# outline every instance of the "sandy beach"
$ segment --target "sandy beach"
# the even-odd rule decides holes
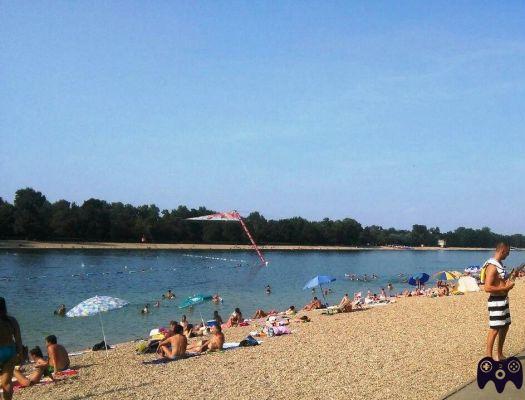
[[[210,244],[159,243],[125,243],[103,242],[48,242],[17,240],[0,240],[0,249],[17,250],[70,249],[94,249],[117,250],[218,250],[228,251],[237,250],[243,251],[252,249],[252,245]],[[260,249],[266,251],[348,251],[381,250],[399,251],[408,250],[428,251],[437,250],[461,250],[468,251],[493,250],[488,248],[448,247],[444,248],[438,247],[413,247],[409,248],[385,246],[375,247],[323,246],[289,245],[260,245]]]
[[[210,354],[162,365],[143,365],[143,361],[155,359],[154,355],[135,355],[133,343],[119,345],[106,359],[103,352],[90,352],[73,358],[73,366],[80,369],[79,375],[66,381],[21,390],[14,397],[18,399],[140,399],[196,397],[234,399],[290,399],[294,398],[317,399],[439,399],[475,378],[477,361],[483,356],[487,326],[486,292],[439,298],[420,297],[398,299],[397,303],[363,311],[331,316],[320,315],[318,311],[309,314],[313,322],[292,324],[293,334],[280,337],[266,338],[260,346]],[[522,309],[525,299],[525,280],[519,280],[510,295],[512,322],[505,349],[507,354],[517,353],[525,347],[525,316]],[[229,329],[225,331],[227,341],[236,341],[244,337],[251,327]]]

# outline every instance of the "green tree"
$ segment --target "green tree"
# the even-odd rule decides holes
[[[51,205],[51,211],[50,226],[53,238],[58,239],[74,239],[79,237],[77,229],[79,225],[78,213],[79,207],[74,203],[72,204],[65,200],[59,200]]]
[[[6,239],[14,236],[14,229],[15,210],[14,206],[9,203],[5,201],[0,197],[0,238]]]
[[[31,188],[19,189],[15,194],[14,207],[15,207],[14,214],[13,230],[15,235],[27,239],[46,239],[49,234],[50,205],[45,196],[40,192],[38,192]]]

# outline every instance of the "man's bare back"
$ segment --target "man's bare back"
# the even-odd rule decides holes
[[[159,351],[160,349],[162,355],[171,358],[180,357],[185,355],[187,347],[187,339],[183,334],[177,333],[161,342],[159,346]]]
[[[68,354],[66,350],[63,345],[57,344],[50,344],[47,349],[49,358],[49,365],[54,368],[54,371],[61,371],[65,369],[69,368],[70,362]]]

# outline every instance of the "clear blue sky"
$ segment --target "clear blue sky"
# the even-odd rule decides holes
[[[162,208],[203,205],[218,210],[238,209],[245,213],[257,209],[271,219],[299,215],[310,219],[352,217],[363,223],[406,228],[418,223],[449,229],[459,226],[488,227],[502,233],[525,232],[525,2],[437,2],[321,1],[317,2],[191,1],[36,2],[2,1],[0,9],[0,196],[12,201],[16,189],[29,186],[44,192],[52,202],[62,198],[80,202],[92,197],[135,204],[155,203]]]

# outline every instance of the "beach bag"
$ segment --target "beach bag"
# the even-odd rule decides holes
[[[248,347],[255,346],[259,345],[258,341],[255,339],[250,335],[249,334],[246,338],[239,343],[239,347]]]
[[[92,346],[92,351],[108,350],[110,349],[110,346],[105,343],[105,341],[103,341],[101,342],[96,344]]]

